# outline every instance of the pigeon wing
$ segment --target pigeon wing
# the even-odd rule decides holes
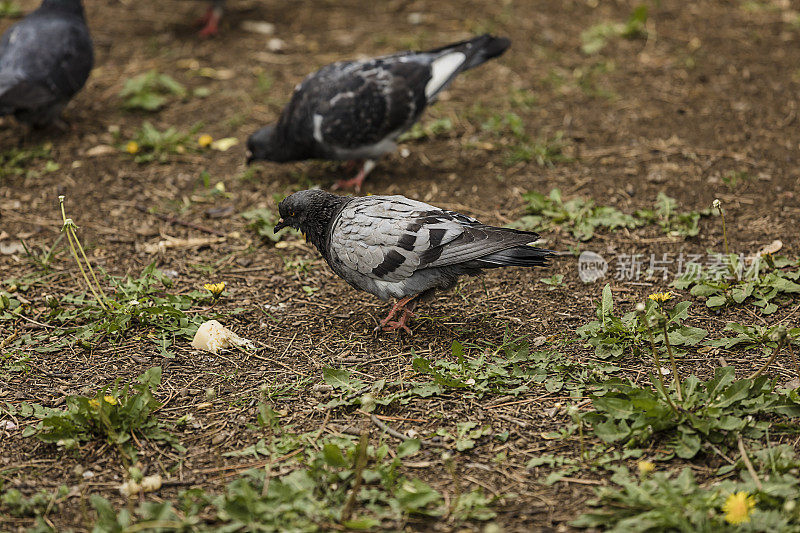
[[[507,249],[532,243],[538,238],[536,234],[483,225],[474,218],[399,196],[373,196],[358,199],[347,204],[334,225],[331,237],[331,250],[346,267],[377,280],[395,282],[409,278],[418,270],[466,263]]]
[[[293,137],[313,138],[316,142],[327,147],[349,149],[377,144],[389,137],[395,137],[412,125],[423,111],[426,104],[424,87],[430,76],[430,67],[424,63],[403,60],[404,56],[391,57],[355,62],[342,62],[329,65],[309,77],[297,88],[282,120],[290,129]],[[298,126],[306,131],[297,131]]]
[[[85,25],[78,17],[61,18],[51,14],[34,14],[13,27],[6,33],[0,46],[0,90],[3,104],[34,108],[52,102],[70,98],[83,86],[91,70],[93,63],[92,43]]]
[[[377,280],[395,282],[409,278],[417,270],[426,266],[428,262],[427,255],[431,250],[455,239],[464,231],[464,225],[435,207],[400,196],[372,196],[355,199],[344,207],[333,227],[330,241],[331,251],[346,267]]]

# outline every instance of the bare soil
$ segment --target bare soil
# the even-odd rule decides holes
[[[602,21],[625,22],[636,3],[624,1],[286,1],[230,0],[218,37],[201,40],[190,22],[207,7],[198,1],[89,2],[86,9],[96,48],[96,67],[86,87],[65,111],[71,131],[28,132],[9,118],[0,127],[2,150],[50,143],[58,171],[0,178],[0,240],[51,247],[62,227],[57,198],[63,194],[94,264],[118,275],[136,274],[149,264],[178,272],[174,292],[190,292],[209,282],[225,281],[228,293],[214,309],[229,316],[225,325],[270,347],[256,358],[237,351],[211,357],[180,343],[174,359],[163,359],[145,332],[120,342],[33,356],[29,373],[7,372],[0,385],[0,402],[61,405],[65,395],[90,393],[120,377],[129,381],[154,365],[163,366],[164,382],[158,394],[170,419],[192,412],[201,427],[178,436],[189,451],[184,457],[149,444],[140,455],[145,471],[181,465],[179,475],[156,496],[166,500],[191,485],[217,492],[251,461],[221,456],[254,443],[260,435],[250,428],[261,384],[305,384],[272,405],[287,414],[282,421],[306,432],[321,427],[327,412],[319,409],[334,393],[311,389],[326,366],[352,369],[365,381],[413,376],[411,352],[429,359],[451,358],[451,343],[501,342],[505,335],[571,339],[576,328],[593,318],[603,282],[582,284],[573,255],[561,256],[547,270],[504,269],[473,279],[421,306],[412,335],[372,335],[388,305],[354,290],[331,272],[311,247],[296,239],[281,248],[259,238],[239,214],[255,207],[275,208],[275,200],[314,183],[327,188],[342,174],[336,165],[313,162],[283,165],[261,164],[247,177],[243,142],[255,129],[275,119],[295,84],[306,74],[334,60],[436,46],[484,31],[510,36],[513,46],[503,57],[463,76],[422,121],[450,117],[454,128],[445,134],[403,145],[410,154],[385,157],[365,183],[365,194],[401,194],[473,215],[488,223],[505,225],[523,215],[522,191],[560,189],[566,197],[583,196],[629,213],[652,206],[659,191],[677,199],[682,210],[706,210],[717,197],[725,203],[731,250],[749,254],[775,239],[783,240],[783,254],[797,257],[800,220],[797,97],[800,86],[800,25],[788,2],[766,2],[757,10],[736,2],[664,0],[650,6],[646,39],[612,39],[597,56],[581,53],[581,32]],[[527,460],[542,453],[576,455],[578,442],[544,439],[569,421],[566,414],[547,411],[568,398],[547,393],[542,386],[514,399],[491,397],[479,402],[451,393],[381,410],[394,429],[427,435],[470,419],[511,435],[506,443],[488,439],[454,458],[460,483],[518,497],[501,500],[496,521],[508,531],[565,531],[602,480],[589,471],[550,486],[540,483],[548,468],[526,469]],[[93,517],[84,500],[95,492],[123,506],[117,488],[125,473],[119,457],[97,441],[68,452],[21,435],[23,428],[0,432],[0,480],[27,493],[64,484],[78,489],[50,520],[57,530],[90,531]],[[616,304],[626,307],[667,286],[659,280],[614,280],[617,254],[703,253],[723,249],[720,219],[704,218],[698,237],[672,240],[652,227],[601,233],[585,244],[558,230],[543,236],[553,250],[592,250],[609,259]],[[202,122],[199,132],[241,140],[227,152],[205,151],[170,156],[166,163],[138,164],[120,148],[145,121],[185,131]],[[518,113],[532,138],[546,140],[562,131],[568,162],[506,164],[511,141],[482,130],[481,125],[491,114]],[[152,69],[171,75],[190,89],[209,88],[208,97],[178,100],[154,114],[125,111],[117,95],[126,79]],[[45,285],[32,287],[22,295],[42,309],[44,293],[64,294],[84,290],[75,262],[62,250]],[[435,447],[414,457],[425,468],[409,469],[446,495],[458,490]],[[750,311],[715,313],[699,303],[691,308],[691,323],[718,334],[730,319],[764,322]],[[329,412],[324,431],[381,430],[353,408]],[[215,244],[150,251],[147,247],[167,238],[214,237],[210,232],[181,225],[177,219],[225,234]],[[0,255],[3,280],[38,272],[24,254]],[[240,29],[244,20],[270,21],[285,44],[280,53],[267,50],[269,37]],[[718,357],[690,350],[681,371],[709,375],[720,364]],[[35,321],[0,322],[0,337],[43,329]],[[762,364],[759,354],[727,355],[742,375]],[[646,382],[647,363],[631,358],[620,363],[626,374]],[[766,321],[797,324],[799,303],[794,302]],[[574,341],[565,354],[576,361],[591,361],[594,352]],[[0,529],[12,531],[33,525],[33,521],[0,516]],[[407,530],[453,530],[444,522],[408,524]],[[538,279],[563,273],[565,283],[552,290]],[[785,380],[792,375],[780,358],[771,372]],[[528,92],[536,99],[529,105],[515,105],[514,96]],[[285,261],[309,261],[310,269],[297,273]],[[218,392],[210,407],[202,408],[208,387]],[[103,155],[89,156],[99,144],[116,147]],[[74,474],[77,465],[96,474],[90,480]],[[224,183],[225,194],[211,194],[208,184]],[[734,187],[722,179],[734,172],[742,177]],[[491,460],[502,450],[509,458],[500,464]]]

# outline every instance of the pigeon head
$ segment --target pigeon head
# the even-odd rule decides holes
[[[247,159],[247,165],[255,161],[263,161],[283,162],[296,160],[295,155],[283,141],[282,137],[278,132],[276,125],[272,124],[259,129],[248,138],[247,145],[248,154]]]
[[[308,241],[316,245],[321,252],[326,238],[328,225],[339,207],[345,203],[349,198],[335,195],[322,190],[310,189],[295,193],[282,200],[278,207],[281,219],[274,227],[274,233],[286,227],[292,227],[299,230],[305,234]]]

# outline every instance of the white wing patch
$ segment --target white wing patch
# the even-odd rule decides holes
[[[323,116],[319,114],[313,114],[313,137],[318,143],[323,143],[322,128]]]
[[[336,95],[331,99],[329,101],[329,106],[331,107],[335,106],[338,101],[342,99],[349,98],[353,98],[356,94],[352,91],[348,91],[346,92],[340,93]]]
[[[465,54],[461,52],[453,52],[439,58],[432,62],[431,66],[432,74],[430,81],[426,84],[425,94],[428,99],[435,94],[446,84],[453,74],[464,62],[466,58]]]

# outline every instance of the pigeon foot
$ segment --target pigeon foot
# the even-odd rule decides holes
[[[219,10],[212,6],[207,11],[202,18],[198,21],[198,25],[203,25],[203,27],[198,34],[202,37],[209,37],[218,34],[219,29],[218,27],[221,16]]]
[[[392,308],[389,313],[380,323],[375,329],[375,331],[382,330],[388,332],[395,331],[399,329],[404,329],[408,334],[413,334],[411,330],[407,325],[408,321],[414,316],[413,310],[414,304],[412,301],[417,295],[406,297],[398,301]],[[391,320],[399,313],[400,315],[398,320]]]
[[[356,192],[360,192],[363,182],[366,176],[361,171],[356,177],[348,179],[340,179],[333,185],[332,190],[343,190],[352,189]]]
[[[335,190],[352,188],[356,192],[360,192],[363,183],[367,176],[374,168],[376,164],[374,160],[366,160],[358,173],[354,178],[348,179],[341,179],[336,182],[331,189]],[[352,162],[348,162],[349,165]]]
[[[392,321],[388,322],[382,327],[382,331],[387,332],[397,331],[398,329],[402,329],[410,335],[414,335],[412,331],[406,324],[404,320],[400,320],[402,321]],[[405,319],[405,315],[403,315],[403,319]]]

